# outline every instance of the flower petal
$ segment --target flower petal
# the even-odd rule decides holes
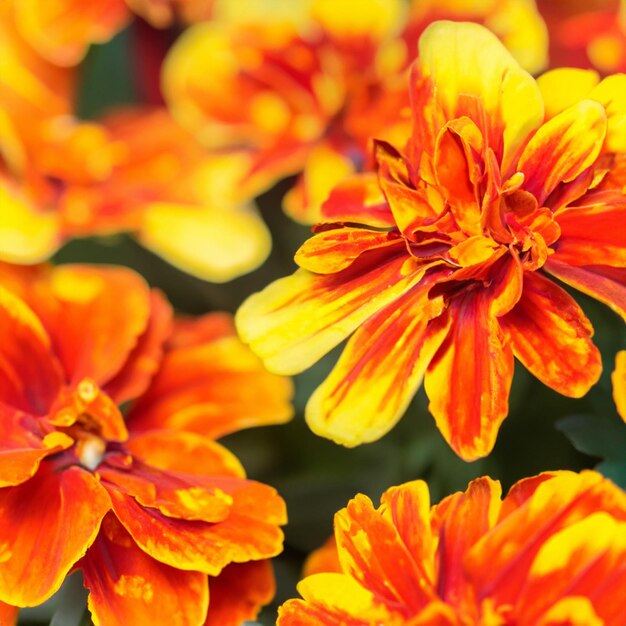
[[[540,127],[525,148],[520,157],[517,168],[524,174],[523,188],[534,194],[541,206],[559,183],[571,181],[596,161],[602,147],[606,133],[607,124],[605,111],[603,106],[591,100],[583,100],[563,111]]]
[[[359,325],[419,281],[424,272],[403,250],[401,254],[391,254],[382,258],[375,253],[361,255],[361,259],[346,270],[332,275],[316,275],[304,270],[299,270],[291,276],[273,282],[261,292],[250,296],[242,305],[236,315],[236,324],[241,337],[263,360],[267,368],[277,373],[290,374],[301,372],[338,344]]]
[[[605,304],[626,320],[626,268],[616,268],[600,265],[592,265],[581,267],[576,267],[559,262],[555,259],[549,259],[543,267],[546,271],[567,284],[587,294]]]
[[[34,477],[18,486],[0,489],[0,536],[2,540],[0,547],[0,600],[19,606],[31,606],[39,604],[47,599],[59,588],[65,577],[95,539],[102,519],[110,507],[110,501],[105,491],[91,474],[76,467],[57,472],[47,463],[43,463]]]
[[[391,228],[395,226],[395,222],[375,173],[366,172],[351,176],[339,183],[330,193],[329,197],[322,205],[320,221],[329,222],[356,223],[379,228]]]
[[[128,421],[135,432],[148,429],[168,429],[193,431],[213,439],[247,427],[287,422],[291,417],[293,410],[291,404],[293,386],[290,380],[267,372],[259,359],[236,337],[231,317],[211,314],[186,323],[184,346],[180,333],[171,340],[158,372],[148,390],[133,406],[128,415]]]
[[[430,318],[437,316],[437,301],[430,303],[427,290],[430,285],[408,292],[365,322],[350,339],[333,371],[313,394],[307,404],[305,413],[306,421],[313,432],[350,447],[377,440],[391,429],[403,415],[421,383],[427,365],[446,335],[447,328],[439,323],[428,326]]]
[[[514,354],[532,374],[548,386],[569,397],[582,397],[598,379],[602,370],[601,354],[590,340],[594,330],[580,307],[567,293],[552,281],[535,272],[526,272],[522,297],[512,310],[500,319],[503,330],[508,334]]]
[[[206,574],[181,571],[157,561],[139,549],[130,536],[112,515],[108,515],[103,522],[101,532],[81,563],[85,587],[89,589],[88,607],[96,626],[109,626],[115,624],[134,624],[149,623],[155,626],[201,626],[206,616],[209,596]]]
[[[537,78],[537,84],[542,93],[545,109],[545,119],[549,120],[568,108],[589,97],[589,93],[598,83],[600,79],[596,70],[568,67],[554,69],[546,72]]]
[[[622,190],[607,189],[588,193],[576,202],[576,206],[570,206],[559,212],[555,218],[561,230],[561,235],[555,246],[556,252],[553,258],[559,262],[576,266],[600,264],[626,268],[626,196]]]
[[[488,295],[480,291],[457,297],[444,315],[450,318],[448,336],[429,365],[425,377],[425,389],[430,401],[429,408],[443,436],[457,454],[467,461],[484,456],[493,448],[499,427],[508,412],[508,397],[513,374],[513,355],[510,347],[504,338],[497,319],[491,310],[492,303]],[[469,369],[467,363],[473,363]]]
[[[0,623],[4,626],[15,626],[17,623],[19,607],[14,606],[1,602],[0,603]]]
[[[217,208],[205,206],[188,206],[180,204],[162,202],[152,204],[147,208],[138,238],[142,244],[175,266],[202,279],[220,283],[231,280],[258,267],[268,256],[271,245],[270,233],[253,206],[229,206]]]
[[[413,142],[432,155],[434,151],[434,142],[439,130],[447,121],[466,115],[478,125],[488,146],[493,147],[505,175],[532,131],[537,128],[543,119],[543,105],[540,93],[533,78],[523,70],[493,34],[477,24],[440,21],[428,27],[419,41],[419,55],[413,70],[412,88],[413,106],[415,114]]]
[[[261,607],[269,603],[275,595],[275,582],[271,562],[267,560],[236,564],[227,565],[218,577],[209,577],[210,605],[204,626],[239,626],[248,620],[252,621],[256,618]]]

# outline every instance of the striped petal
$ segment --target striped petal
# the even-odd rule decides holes
[[[143,552],[139,548],[113,515],[108,515],[103,522],[101,532],[81,563],[85,587],[89,589],[88,606],[95,626],[107,626],[115,624],[132,624],[149,623],[155,626],[202,626],[206,615],[209,595],[206,575],[198,572],[181,571],[157,561]]]
[[[567,293],[553,282],[537,273],[528,272],[525,276],[522,297],[512,311],[500,319],[503,330],[508,334],[514,354],[532,374],[548,386],[569,397],[580,397],[586,394],[590,387],[597,382],[602,370],[600,353],[591,341],[593,328],[580,307]]]
[[[427,365],[446,335],[447,328],[439,323],[428,326],[429,319],[437,315],[437,301],[433,304],[428,300],[427,289],[420,286],[419,290],[408,292],[365,322],[350,339],[335,368],[311,397],[307,404],[305,415],[312,432],[351,447],[379,439],[393,427],[402,416],[420,385]]]
[[[338,344],[362,323],[419,281],[425,271],[403,253],[381,258],[380,254],[363,255],[359,262],[340,273],[329,275],[316,275],[301,269],[293,275],[274,282],[260,292],[249,297],[242,305],[236,315],[236,324],[241,337],[263,360],[267,368],[277,373],[292,374],[303,371]]]
[[[21,485],[0,490],[0,586],[0,601],[19,606],[34,606],[46,600],[59,588],[65,577],[95,539],[102,519],[110,507],[110,501],[105,491],[91,474],[75,466],[59,472],[49,465],[42,465],[35,476]]]
[[[607,123],[604,107],[598,103],[590,100],[583,100],[562,112],[541,126],[525,148],[520,157],[517,168],[525,175],[523,189],[534,194],[541,205],[559,183],[571,181],[596,161],[602,147],[606,133]]]

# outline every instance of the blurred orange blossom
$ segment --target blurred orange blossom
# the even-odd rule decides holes
[[[428,487],[420,480],[387,489],[377,510],[366,496],[358,495],[335,516],[335,544],[324,547],[326,564],[338,559],[335,569],[320,569],[297,585],[303,600],[290,600],[279,609],[278,626],[477,626],[481,625],[568,626],[620,626],[626,622],[626,600],[620,591],[626,583],[626,494],[596,472],[575,473],[563,471],[546,473],[517,482],[502,500],[500,483],[484,476],[471,482],[465,493],[456,493],[430,507]]]
[[[567,396],[580,397],[597,381],[601,371],[601,356],[591,340],[593,327],[572,297],[547,276],[553,276],[594,297],[626,318],[626,125],[626,75],[614,75],[599,82],[596,73],[579,70],[555,70],[535,80],[519,66],[494,35],[478,24],[439,22],[425,30],[411,76],[412,133],[405,148],[378,141],[375,149],[376,171],[355,176],[335,188],[323,207],[323,221],[295,256],[300,268],[293,276],[278,280],[243,303],[236,316],[239,333],[273,372],[299,373],[352,334],[335,368],[309,400],[305,416],[313,431],[350,447],[377,439],[390,430],[403,414],[423,380],[438,429],[458,455],[469,461],[490,453],[507,410],[515,357],[546,385]]]
[[[204,625],[209,599],[208,575],[218,577],[229,564],[248,575],[238,594],[249,603],[267,602],[274,586],[267,564],[249,568],[245,563],[275,556],[282,548],[281,524],[286,523],[284,503],[272,488],[246,479],[239,460],[212,438],[244,426],[282,422],[291,417],[289,381],[264,372],[260,363],[237,342],[229,318],[215,313],[193,321],[173,322],[169,303],[132,271],[124,268],[97,266],[21,267],[0,265],[0,326],[4,339],[0,348],[0,602],[20,607],[37,605],[52,596],[72,569],[82,570],[94,624],[144,624]],[[168,405],[170,420],[178,420],[177,429],[155,418],[160,402]],[[195,367],[200,357],[213,359],[203,370],[201,382]],[[131,416],[126,422],[118,406],[131,402]],[[242,608],[233,603],[231,622],[234,626]],[[216,581],[216,600],[229,596]],[[248,397],[237,394],[240,384],[248,385]],[[188,431],[183,413],[194,415]],[[134,421],[144,422],[140,433],[133,430]],[[143,410],[136,406],[148,397]]]

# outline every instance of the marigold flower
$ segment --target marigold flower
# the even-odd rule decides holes
[[[563,471],[546,473],[519,481],[502,500],[500,483],[484,476],[471,482],[466,492],[453,494],[431,508],[427,484],[420,480],[387,489],[377,510],[367,496],[359,495],[335,516],[335,536],[340,569],[334,572],[316,574],[304,579],[297,587],[304,600],[290,600],[279,609],[278,626],[379,626],[476,626],[485,624],[539,626],[621,626],[626,621],[626,600],[620,591],[626,583],[626,494],[595,471],[577,473]]]
[[[18,607],[37,605],[53,595],[71,569],[80,568],[89,594],[89,608],[96,624],[204,624],[209,599],[207,578],[219,576],[226,565],[269,558],[281,551],[284,504],[271,487],[247,480],[238,459],[210,438],[184,430],[173,430],[155,420],[156,402],[153,396],[146,410],[151,411],[151,430],[133,431],[132,421],[141,419],[141,410],[132,404],[127,424],[118,407],[150,393],[151,381],[157,375],[160,397],[173,408],[183,400],[197,431],[221,433],[246,425],[284,421],[289,418],[290,382],[267,374],[245,354],[240,368],[236,354],[219,363],[233,336],[223,315],[172,324],[170,307],[158,291],[151,291],[138,275],[124,268],[77,266],[19,268],[2,265],[0,269],[0,325],[3,335],[0,354],[0,601]],[[244,380],[254,389],[269,387],[276,393],[272,405],[256,412],[247,399],[238,408],[236,391],[226,388]],[[193,368],[201,354],[213,355],[212,374],[220,382],[202,386]],[[249,579],[267,590],[267,573],[261,569]],[[250,588],[253,605],[263,594]],[[266,400],[271,392],[263,388],[257,398]],[[233,410],[233,424],[228,424],[224,412]],[[170,369],[169,378],[160,366]]]
[[[601,370],[600,354],[591,341],[593,328],[576,301],[548,277],[548,273],[603,302],[626,318],[626,155],[611,152],[624,147],[626,75],[608,77],[575,102],[551,89],[562,84],[558,72],[540,83],[543,92],[489,31],[476,24],[440,22],[425,30],[411,80],[413,132],[405,148],[379,142],[376,147],[377,172],[354,177],[337,187],[324,205],[324,222],[295,255],[301,269],[249,298],[236,314],[239,332],[272,371],[288,374],[302,371],[353,333],[336,367],[307,403],[306,418],[313,431],[348,446],[378,439],[395,425],[423,380],[437,426],[453,449],[466,460],[484,456],[493,448],[500,424],[506,416],[515,355],[540,381],[566,396],[581,397],[597,381]]]
[[[200,136],[210,147],[247,148],[252,160],[240,173],[241,183],[254,195],[287,175],[301,173],[294,187],[285,195],[284,208],[291,217],[308,224],[319,219],[319,207],[333,186],[349,174],[364,167],[368,158],[368,144],[372,136],[394,142],[404,136],[408,122],[408,98],[405,73],[414,56],[416,37],[436,16],[465,17],[490,24],[535,69],[544,62],[547,45],[545,28],[532,0],[472,3],[456,0],[443,3],[417,0],[408,8],[403,0],[332,1],[312,0],[297,4],[300,13],[296,21],[284,11],[274,18],[254,21],[254,17],[228,16],[189,28],[174,45],[164,65],[163,92],[176,120]]]

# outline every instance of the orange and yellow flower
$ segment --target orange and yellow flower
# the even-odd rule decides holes
[[[0,269],[0,326],[3,337],[0,354],[0,602],[20,607],[37,605],[52,596],[72,569],[82,570],[94,623],[107,625],[140,623],[198,625],[205,623],[210,589],[207,577],[218,577],[227,565],[267,559],[281,551],[284,503],[272,488],[246,479],[239,460],[214,440],[191,430],[217,435],[243,426],[280,422],[290,418],[290,382],[265,373],[251,355],[227,349],[236,343],[228,318],[213,314],[195,321],[172,322],[170,305],[131,270],[102,266],[18,267],[2,265]],[[249,611],[273,589],[265,565],[250,569]],[[157,392],[180,427],[157,421]],[[236,385],[248,385],[248,394],[267,404],[257,410],[248,397],[238,406]],[[213,357],[212,367],[199,374],[194,368],[202,355]],[[129,403],[132,415],[125,420],[118,406]],[[184,409],[194,417],[185,431]],[[141,398],[150,398],[145,407],[148,417],[142,416]],[[144,423],[141,431],[132,429],[134,420]],[[154,376],[158,390],[151,390]]]
[[[319,208],[333,186],[347,175],[366,166],[371,136],[396,141],[404,135],[408,122],[407,68],[413,59],[417,35],[433,19],[442,16],[471,19],[489,24],[533,71],[545,65],[547,42],[544,26],[532,0],[483,1],[479,3],[460,0],[443,2],[415,0],[409,8],[403,0],[369,0],[356,3],[352,0],[306,0],[284,8],[272,18],[263,19],[244,2],[217,3],[214,21],[193,26],[176,42],[164,66],[163,91],[175,118],[213,148],[237,148],[248,154],[248,162],[242,165],[241,182],[254,195],[289,174],[300,174],[295,186],[285,195],[284,208],[294,219],[313,224],[319,217]],[[246,10],[236,10],[243,3]]]
[[[377,439],[393,427],[424,380],[431,411],[444,438],[467,461],[489,454],[506,413],[515,357],[540,380],[563,395],[582,397],[601,374],[601,356],[591,340],[593,328],[574,298],[549,278],[549,274],[605,303],[626,318],[626,125],[626,75],[615,75],[598,83],[597,75],[575,70],[554,71],[535,81],[488,31],[477,24],[440,22],[425,30],[411,78],[413,129],[406,146],[376,143],[376,172],[353,177],[333,190],[324,207],[323,222],[295,256],[301,269],[249,298],[237,313],[238,331],[272,371],[287,374],[299,373],[352,334],[335,369],[309,400],[306,410],[307,423],[317,433],[349,446]]]
[[[359,495],[335,516],[335,538],[339,569],[306,577],[297,587],[304,599],[287,601],[279,611],[278,626],[481,626],[620,626],[626,622],[626,599],[620,591],[626,584],[626,494],[595,471],[577,473],[563,471],[546,473],[519,481],[502,500],[500,483],[487,477],[474,480],[465,492],[453,494],[431,508],[427,484],[419,480],[387,489],[377,510],[367,496]]]

